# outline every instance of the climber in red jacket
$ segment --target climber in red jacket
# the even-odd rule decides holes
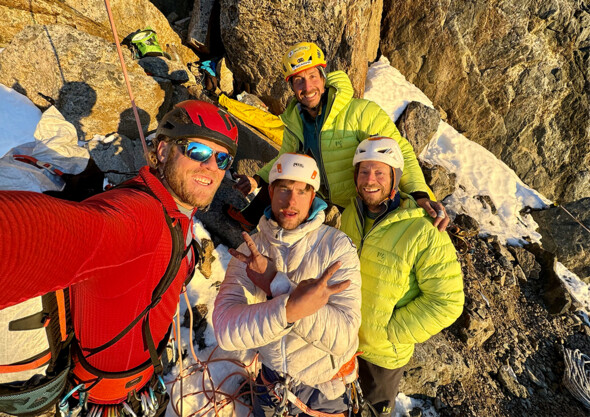
[[[154,168],[143,167],[137,176],[123,186],[94,196],[80,203],[61,200],[37,193],[8,191],[0,192],[0,309],[57,289],[69,287],[72,323],[74,330],[73,355],[73,379],[75,384],[84,382],[90,404],[120,404],[158,382],[159,355],[167,343],[169,330],[182,287],[195,264],[196,253],[192,250],[192,218],[196,210],[209,206],[237,151],[237,127],[229,115],[212,104],[193,100],[180,103],[162,119],[157,129]],[[159,413],[165,411],[166,393],[162,393]]]

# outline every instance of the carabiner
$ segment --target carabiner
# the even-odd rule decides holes
[[[159,375],[157,376],[158,380],[158,384],[156,385],[156,389],[157,387],[159,393],[162,394],[166,393],[166,386],[164,381],[161,375]]]
[[[282,417],[286,415],[288,410],[287,411],[288,401],[288,388],[287,383],[283,384],[277,382],[273,389],[278,397],[278,391],[283,391],[280,395],[280,401],[275,408],[275,413],[274,411],[273,417]]]
[[[152,387],[150,386],[148,390],[151,401],[154,406],[154,410],[157,410],[159,407],[159,402]]]
[[[59,404],[59,408],[61,417],[68,417],[70,414],[69,403],[68,401],[71,396],[77,391],[83,388],[85,384],[79,384],[66,394],[62,399]]]
[[[122,412],[125,413],[129,414],[130,417],[137,417],[136,413],[133,410],[129,405],[128,403],[124,401],[122,404],[123,406]]]

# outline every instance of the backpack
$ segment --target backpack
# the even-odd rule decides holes
[[[0,410],[15,415],[22,415],[43,412],[55,404],[66,387],[70,366],[70,344],[73,334],[69,312],[69,299],[67,290],[60,290],[28,300],[16,305],[0,310]]]
[[[151,303],[124,329],[111,340],[83,355],[75,339],[70,315],[68,290],[59,290],[0,310],[0,411],[19,416],[41,413],[58,403],[70,383],[86,392],[88,400],[97,404],[108,404],[126,401],[131,404],[136,396],[136,391],[144,387],[148,380],[164,372],[160,358],[168,342],[170,330],[163,340],[155,342],[148,326],[150,310],[158,304],[162,296],[173,282],[185,256],[193,249],[195,259],[194,266],[203,259],[202,249],[195,240],[184,250],[185,239],[179,222],[171,218],[162,206],[172,239],[172,251],[169,265],[152,294]],[[143,332],[151,358],[140,366],[125,372],[103,372],[92,367],[85,359],[113,345],[138,324],[141,320]],[[158,199],[149,188],[140,184],[124,183],[115,188],[135,188]],[[31,349],[22,349],[22,340],[30,340]],[[194,269],[189,271],[185,284],[189,282]],[[72,366],[72,353],[77,360]]]
[[[156,33],[150,26],[132,35],[131,40],[132,45],[136,48],[136,54],[139,59],[147,56],[162,56],[170,60],[171,56],[167,53],[163,51],[157,39]]]

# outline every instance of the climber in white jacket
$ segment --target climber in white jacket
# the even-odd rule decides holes
[[[254,409],[254,416],[270,416],[281,407],[288,407],[289,414],[317,412],[338,415],[348,412],[350,401],[346,387],[355,380],[357,371],[355,355],[358,345],[358,331],[360,324],[360,268],[356,249],[348,237],[337,229],[324,225],[326,203],[314,196],[320,181],[316,162],[308,156],[295,154],[283,154],[275,163],[270,174],[271,205],[260,219],[257,233],[251,237],[244,233],[245,242],[237,250],[229,249],[233,257],[228,266],[225,278],[215,302],[213,321],[216,338],[221,348],[229,351],[253,349],[258,351],[262,368],[259,374]],[[290,401],[280,401],[284,396]]]

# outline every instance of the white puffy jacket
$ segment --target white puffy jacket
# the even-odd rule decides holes
[[[342,379],[332,379],[342,365],[349,361],[357,350],[360,321],[361,284],[360,269],[356,249],[349,238],[337,229],[322,224],[325,216],[321,210],[315,218],[304,223],[294,230],[285,230],[279,227],[275,221],[263,217],[259,224],[259,232],[252,236],[259,251],[274,261],[278,272],[271,285],[273,298],[268,301],[265,292],[254,285],[247,276],[245,264],[235,259],[231,260],[215,303],[213,322],[216,338],[221,348],[230,351],[237,350],[258,349],[262,363],[282,375],[290,375],[294,380],[319,389],[330,400],[344,394],[345,385]],[[341,261],[342,265],[330,279],[328,285],[351,279],[351,284],[346,290],[331,296],[328,303],[317,312],[296,322],[292,327],[288,327],[286,316],[286,305],[289,294],[302,280],[319,278],[325,270],[336,261]],[[238,249],[241,253],[250,254],[245,242]],[[353,381],[355,375],[351,375],[345,382]]]

